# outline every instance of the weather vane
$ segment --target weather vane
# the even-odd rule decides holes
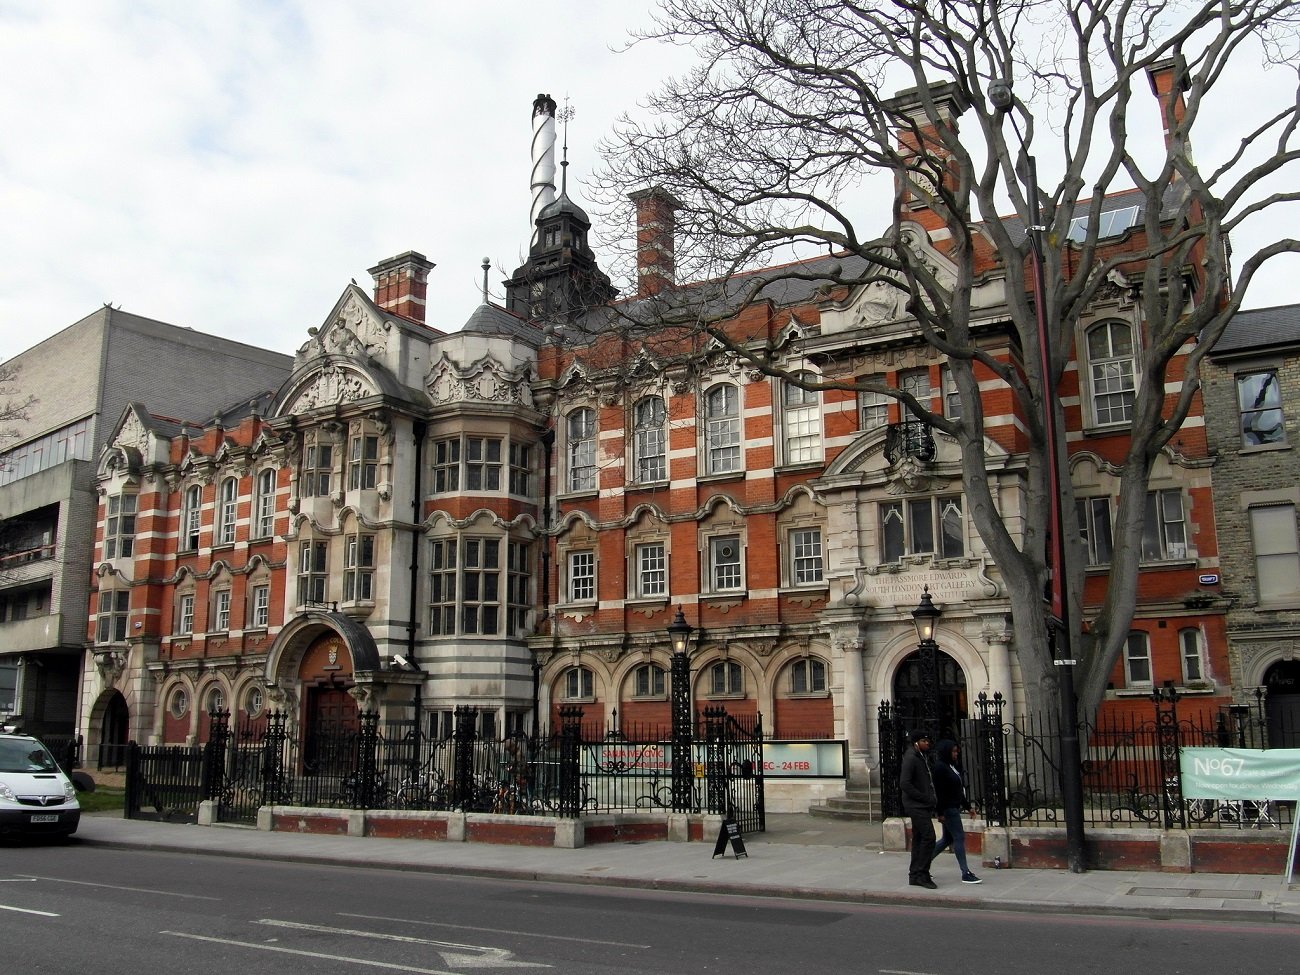
[[[558,121],[562,122],[564,127],[563,134],[564,139],[561,164],[562,171],[561,184],[561,193],[567,193],[567,168],[568,164],[567,155],[567,141],[568,123],[576,115],[576,110],[570,103],[570,98],[566,95],[564,101],[564,107],[558,110],[555,117]]]

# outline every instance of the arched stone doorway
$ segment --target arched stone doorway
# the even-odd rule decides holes
[[[1268,730],[1268,743],[1271,748],[1300,748],[1300,660],[1282,660],[1273,664],[1265,671],[1263,682],[1267,690],[1265,707]]]
[[[341,636],[333,632],[325,632],[315,638],[305,650],[298,671],[299,684],[303,691],[302,707],[304,766],[315,771],[326,771],[338,762],[350,762],[351,740],[359,726],[359,712],[356,700],[349,692],[354,686],[353,662]]]
[[[121,693],[115,690],[105,699],[100,731],[99,752],[97,758],[97,765],[100,769],[121,767],[125,761],[126,746],[129,740],[129,709],[125,699]]]
[[[956,660],[940,649],[937,653],[937,673],[940,737],[957,739],[961,720],[967,717],[968,698],[965,674]],[[918,726],[923,713],[922,665],[919,651],[914,651],[902,660],[895,672],[892,690],[896,711],[903,719],[908,728]]]

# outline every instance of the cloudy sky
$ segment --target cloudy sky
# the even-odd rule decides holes
[[[577,113],[570,127],[571,176],[581,202],[581,179],[595,167],[594,147],[618,115],[685,62],[682,51],[647,45],[617,54],[628,28],[644,21],[649,0],[461,3],[395,0],[379,5],[331,0],[0,0],[0,359],[9,357],[109,303],[134,313],[288,352],[305,340],[307,327],[319,325],[350,278],[369,286],[366,269],[385,257],[416,249],[438,265],[430,277],[430,325],[458,329],[479,301],[482,257],[491,257],[493,287],[519,263],[528,238],[530,103],[539,91],[570,98]],[[1278,272],[1246,302],[1255,307],[1300,299]]]

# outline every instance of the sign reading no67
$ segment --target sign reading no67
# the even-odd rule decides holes
[[[1180,753],[1183,798],[1196,799],[1253,800],[1300,800],[1300,749],[1275,749],[1261,750],[1222,748],[1183,748]]]

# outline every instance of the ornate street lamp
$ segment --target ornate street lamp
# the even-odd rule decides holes
[[[679,606],[674,619],[667,627],[672,652],[670,674],[671,696],[671,733],[672,741],[671,774],[672,808],[674,812],[691,812],[693,785],[693,709],[691,697],[690,672],[688,649],[693,628],[687,622]]]
[[[934,638],[935,625],[942,612],[934,603],[926,585],[919,603],[912,613],[918,637],[917,653],[919,662],[921,693],[921,719],[919,728],[928,732],[933,740],[938,741],[940,730],[940,709],[938,679],[938,645]]]

